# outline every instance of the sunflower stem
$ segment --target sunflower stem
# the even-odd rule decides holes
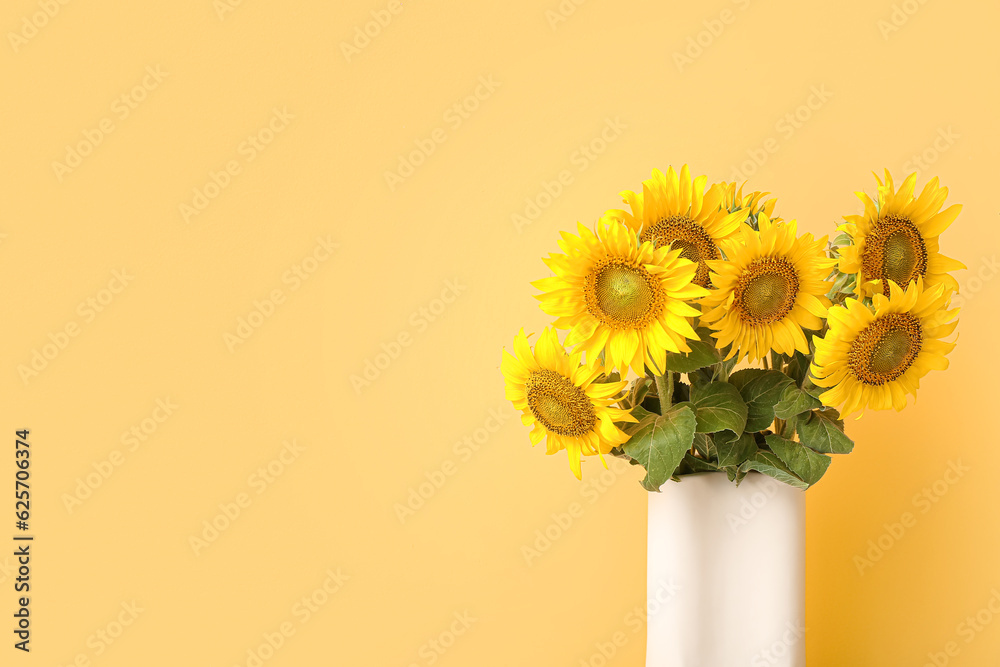
[[[772,350],[770,354],[771,362],[771,368],[775,370],[783,371],[783,363],[780,354],[773,350]]]
[[[673,382],[673,371],[667,371],[665,375],[656,375],[655,380],[661,408],[661,415],[666,413],[672,404]]]

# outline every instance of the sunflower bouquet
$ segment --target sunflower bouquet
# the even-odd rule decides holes
[[[962,206],[943,208],[948,192],[934,177],[916,196],[916,174],[909,175],[897,190],[887,170],[874,198],[858,192],[865,212],[845,217],[835,241],[798,233],[796,222],[774,216],[775,200],[762,191],[746,194],[734,182],[708,185],[705,175],[693,179],[687,167],[653,172],[640,191],[620,193],[630,210],[608,210],[591,230],[578,222],[577,234],[562,232],[560,250],[543,260],[554,275],[534,282],[542,310],[555,319],[532,344],[522,328],[501,360],[507,397],[519,411],[533,445],[545,440],[548,455],[565,450],[575,477],[582,478],[583,457],[614,455],[646,469],[642,485],[650,492],[689,473],[720,471],[737,484],[752,470],[802,489],[820,480],[834,455],[850,453],[854,443],[845,433],[843,417],[866,410],[903,409],[929,370],[945,370],[959,311],[948,306],[959,285],[950,272],[965,266],[939,253],[939,235],[955,220]]]

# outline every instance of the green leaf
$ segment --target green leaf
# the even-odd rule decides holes
[[[710,433],[725,430],[729,430],[740,435],[744,430],[747,418],[747,407],[742,398],[738,389],[733,385],[726,382],[714,382],[701,387],[694,387],[692,391],[692,403],[694,407],[697,420],[697,433]]]
[[[837,246],[842,246],[851,245],[853,241],[852,237],[848,233],[844,232],[836,237],[832,242],[832,245]]]
[[[720,467],[733,466],[738,466],[755,455],[758,449],[752,433],[744,433],[738,436],[728,431],[723,431],[714,436],[714,446]]]
[[[628,455],[624,453],[623,449],[619,446],[611,449],[609,453],[613,456],[624,459],[630,461],[632,460]]]
[[[772,452],[758,451],[753,458],[740,465],[738,470],[744,473],[754,470],[770,476],[777,480],[797,488],[804,489],[808,487],[807,483],[800,479]]]
[[[744,430],[751,432],[760,431],[769,427],[775,419],[774,405],[779,401],[785,387],[793,386],[793,379],[778,370],[768,370],[751,368],[738,371],[730,376],[729,382],[736,386],[748,409],[748,415]]]
[[[683,463],[690,468],[692,472],[715,472],[719,470],[719,467],[713,463],[704,459],[697,457],[688,452],[684,455]]]
[[[790,385],[784,388],[780,401],[774,406],[774,412],[776,417],[787,420],[799,414],[818,408],[822,407],[822,403],[815,397],[793,385]]]
[[[677,353],[667,352],[666,357],[666,370],[682,373],[690,373],[698,369],[713,365],[721,361],[721,355],[715,346],[715,339],[711,337],[709,328],[699,327],[695,332],[699,334],[700,340],[689,340],[688,343],[691,348],[691,353]]]
[[[652,422],[633,434],[629,441],[623,445],[623,450],[645,468],[647,475],[641,482],[642,486],[649,491],[659,491],[660,486],[671,478],[687,451],[691,448],[694,438],[696,421],[694,413],[689,406],[679,404],[672,407]]]
[[[630,411],[633,416],[639,421],[635,423],[631,422],[625,422],[620,425],[621,430],[627,434],[632,435],[655,421],[659,414],[649,411],[639,404]]]
[[[695,410],[693,404],[689,401],[679,401],[674,403],[673,403],[672,407],[685,406],[689,408],[694,412]]]
[[[786,464],[788,468],[810,486],[819,481],[831,463],[831,459],[826,455],[818,453],[804,446],[800,443],[775,435],[767,435],[766,441],[771,450]]]
[[[748,471],[742,470],[740,466],[728,466],[723,469],[731,482],[735,482],[737,486],[742,482]]]
[[[804,445],[815,451],[823,453],[846,454],[852,451],[854,444],[845,434],[843,421],[839,419],[839,413],[834,409],[827,410],[815,410],[797,415],[793,421],[800,440]]]
[[[712,436],[708,434],[696,433],[694,437],[693,445],[696,451],[700,453],[705,459],[716,458],[713,453],[714,447],[712,440]]]
[[[721,362],[721,366],[727,378],[731,374],[732,370],[738,362],[740,356],[734,355],[728,359]],[[727,354],[726,350],[730,349],[731,346],[727,346],[722,352]]]
[[[652,392],[649,391],[639,406],[651,413],[659,414],[661,408],[659,398]]]
[[[800,352],[796,351],[786,366],[785,371],[795,382],[798,386],[802,386],[803,381],[809,369],[810,361],[808,357]]]
[[[803,391],[818,399],[819,399],[822,393],[826,392],[829,388],[818,386],[813,382],[811,377],[807,375],[802,384]]]
[[[653,383],[648,377],[643,377],[637,379],[629,389],[623,402],[623,407],[628,408],[640,405],[648,393]]]
[[[712,382],[715,376],[715,367],[705,367],[687,375],[689,381],[692,387],[702,387]]]
[[[838,272],[837,278],[833,281],[835,282],[827,294],[829,298],[833,298],[840,293],[849,293],[852,291],[848,284],[853,282],[854,278],[854,274],[844,274]]]
[[[682,381],[681,380],[682,374],[675,372],[674,377],[673,403],[686,402],[690,400],[690,386]]]

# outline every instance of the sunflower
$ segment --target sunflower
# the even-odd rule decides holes
[[[846,299],[846,306],[831,307],[828,315],[830,328],[823,338],[815,337],[816,353],[811,369],[815,385],[830,388],[819,397],[828,406],[842,406],[845,415],[868,407],[878,410],[892,408],[898,411],[906,407],[906,393],[915,395],[920,379],[930,370],[944,370],[949,366],[946,356],[956,345],[939,340],[952,333],[957,325],[958,308],[947,310],[952,292],[942,283],[927,287],[921,277],[903,289],[894,282],[889,282],[890,296],[876,293],[873,297],[873,311],[856,299]]]
[[[756,220],[762,212],[772,223],[781,222],[781,218],[772,216],[776,202],[776,198],[765,199],[769,192],[754,191],[744,196],[743,191],[743,185],[737,186],[736,182],[723,183],[724,193],[722,201],[722,207],[732,213],[742,209],[748,209],[749,213],[746,221],[756,228]]]
[[[501,368],[505,378],[506,396],[522,414],[522,424],[534,427],[529,436],[533,446],[546,437],[546,453],[551,454],[566,449],[573,474],[581,480],[581,455],[599,455],[607,468],[603,455],[629,439],[614,423],[638,421],[627,411],[611,406],[627,385],[627,381],[598,383],[594,380],[604,375],[605,369],[599,359],[582,365],[580,352],[570,356],[562,346],[554,329],[548,327],[541,335],[532,352],[522,328],[514,340],[515,356],[504,349]]]
[[[720,206],[725,192],[725,184],[715,184],[705,190],[707,178],[702,175],[692,180],[688,166],[684,165],[678,175],[671,166],[666,174],[654,169],[651,178],[643,181],[642,194],[626,190],[620,193],[631,209],[631,213],[618,209],[610,210],[604,217],[621,220],[638,235],[640,242],[652,241],[657,249],[665,246],[681,250],[681,256],[696,263],[698,268],[693,282],[703,287],[709,287],[709,270],[706,262],[720,258],[718,242],[735,234],[749,213],[745,208],[730,212]]]
[[[531,283],[544,293],[536,295],[544,312],[555,317],[554,327],[570,330],[565,343],[585,352],[588,361],[605,352],[610,366],[626,373],[630,366],[639,377],[645,374],[644,363],[661,372],[665,367],[666,352],[690,352],[686,338],[698,339],[689,319],[700,312],[686,302],[704,296],[708,291],[691,282],[698,265],[681,257],[681,250],[664,247],[655,250],[652,243],[638,243],[635,232],[619,222],[605,220],[599,223],[597,234],[578,223],[579,237],[564,232],[560,245],[566,254],[553,253],[544,261],[555,275]]]
[[[938,178],[934,178],[924,187],[919,197],[914,197],[916,173],[907,177],[899,189],[895,191],[890,172],[885,170],[885,184],[875,175],[879,185],[876,202],[864,193],[857,193],[865,208],[863,215],[844,216],[846,223],[839,227],[852,238],[852,244],[840,249],[840,272],[847,274],[860,274],[855,291],[862,298],[877,292],[889,296],[889,280],[903,287],[922,276],[927,287],[940,283],[957,292],[959,284],[947,271],[967,268],[960,262],[939,253],[939,236],[955,219],[961,210],[961,205],[953,205],[941,212],[948,190],[938,186]]]
[[[720,246],[728,259],[711,261],[712,283],[718,287],[701,301],[703,313],[700,320],[713,328],[719,349],[734,344],[727,358],[747,355],[751,361],[760,360],[771,350],[791,356],[797,350],[807,355],[810,349],[802,328],[819,330],[831,301],[825,296],[832,284],[824,279],[835,262],[825,255],[826,237],[814,241],[811,233],[796,237],[796,222],[773,223],[762,213],[758,216],[759,232],[743,224],[739,234],[721,242]]]

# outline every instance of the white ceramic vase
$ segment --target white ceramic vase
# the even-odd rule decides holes
[[[647,587],[647,667],[801,667],[805,665],[804,591],[804,492],[752,471],[737,488],[723,473],[702,473],[682,477],[681,483],[666,482],[659,493],[649,493]]]

